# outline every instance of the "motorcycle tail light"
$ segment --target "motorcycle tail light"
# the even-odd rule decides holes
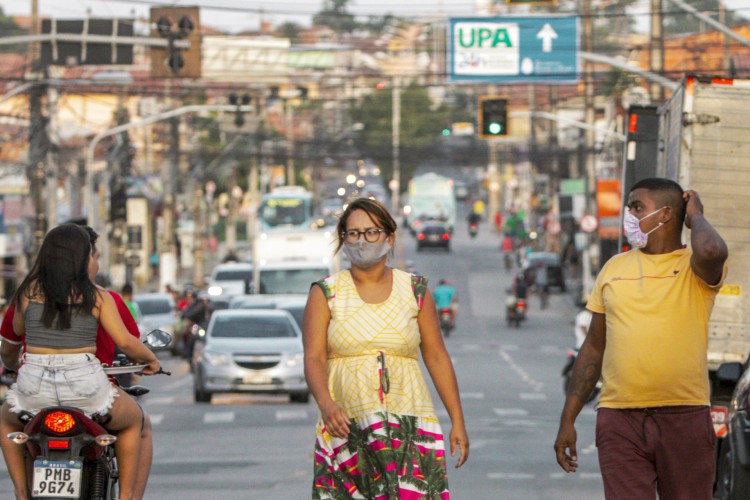
[[[519,301],[518,303],[518,307],[519,309],[523,309],[527,306],[526,305],[524,301]]]
[[[450,240],[450,234],[446,233],[445,233],[443,235],[443,240],[447,240],[446,241]]]
[[[48,440],[48,445],[49,449],[60,450],[66,450],[70,448],[70,444],[68,440],[54,440],[50,439],[52,440]]]
[[[61,411],[55,411],[48,414],[44,419],[44,426],[51,431],[58,434],[65,434],[76,426],[75,418],[69,413]]]

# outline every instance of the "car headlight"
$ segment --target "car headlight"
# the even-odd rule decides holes
[[[229,364],[229,357],[227,354],[214,352],[205,350],[202,353],[202,357],[205,362],[206,363],[213,366],[220,366]]]
[[[298,366],[304,362],[304,354],[302,353],[298,353],[291,355],[287,358],[286,363],[287,366],[290,367]]]
[[[223,291],[222,287],[218,286],[210,286],[208,289],[208,294],[212,296],[219,296],[221,295]]]

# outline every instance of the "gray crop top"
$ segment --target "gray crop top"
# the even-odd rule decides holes
[[[41,320],[44,305],[40,302],[29,301],[25,313],[25,333],[27,346],[43,348],[60,349],[77,349],[91,347],[95,347],[98,325],[98,319],[91,314],[80,315],[73,313],[71,320],[71,329],[61,330],[54,327],[47,328]]]

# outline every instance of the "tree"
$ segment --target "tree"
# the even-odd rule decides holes
[[[664,15],[664,33],[669,34],[694,33],[705,31],[712,31],[715,29],[691,14],[683,11],[680,8],[669,2],[665,2],[665,10],[670,14]],[[719,5],[720,0],[685,0],[685,3],[693,7],[700,12],[709,15],[716,20],[718,20]],[[724,24],[731,27],[746,23],[748,19],[737,12],[730,10],[726,10]]]
[[[22,35],[27,32],[18,25],[12,17],[6,16],[1,5],[0,8],[0,38],[3,37]],[[7,53],[25,53],[27,49],[26,44],[19,44],[17,45],[0,45],[0,52]]]
[[[346,11],[349,0],[326,0],[321,11],[313,16],[313,24],[320,25],[324,25],[329,27],[338,33],[344,33],[353,31],[357,26],[354,16]]]
[[[300,43],[300,38],[299,38],[302,28],[299,24],[292,22],[285,22],[279,26],[277,30],[280,35],[286,38],[290,39],[292,44],[296,44]]]
[[[407,179],[419,164],[436,155],[435,146],[438,137],[442,137],[442,130],[451,118],[450,110],[444,106],[434,109],[425,87],[413,84],[401,90],[401,118],[399,155],[402,179]],[[392,90],[387,84],[385,89],[373,91],[351,110],[351,122],[365,124],[362,132],[357,136],[356,143],[362,157],[371,158],[378,164],[392,170],[392,121],[393,117],[392,98]]]

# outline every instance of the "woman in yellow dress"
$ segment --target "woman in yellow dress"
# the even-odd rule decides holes
[[[456,468],[468,460],[469,444],[455,373],[441,335],[434,301],[424,277],[388,267],[386,262],[395,242],[396,223],[382,203],[366,198],[360,198],[351,202],[341,216],[337,227],[338,246],[349,258],[352,267],[317,282],[311,287],[303,321],[306,379],[320,410],[320,417],[316,427],[313,499],[363,498],[370,499],[449,499],[444,438],[418,359],[419,350],[452,423],[449,439],[451,457],[459,450]]]

